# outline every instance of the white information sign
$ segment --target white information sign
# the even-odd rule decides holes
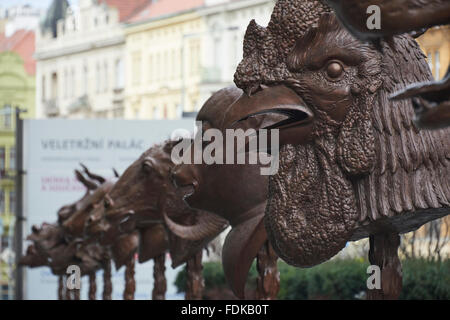
[[[75,178],[74,169],[79,168],[81,162],[93,172],[108,178],[113,176],[114,167],[120,174],[146,150],[156,143],[160,143],[169,138],[176,129],[194,130],[194,120],[168,120],[148,121],[114,120],[71,120],[57,119],[55,120],[24,120],[24,214],[27,219],[24,226],[24,238],[29,233],[33,224],[39,225],[43,222],[56,222],[58,209],[64,205],[74,202],[83,196],[85,189]],[[25,299],[57,299],[57,279],[47,267],[33,269],[24,268]],[[151,299],[151,292],[153,287],[152,262],[136,265],[136,299]],[[167,299],[179,299],[184,297],[177,293],[173,283],[179,270],[173,270],[170,266],[170,259],[167,259],[167,280],[168,286]],[[113,269],[113,299],[121,299],[124,287],[124,267],[118,271]],[[97,273],[97,297],[101,299],[102,289],[102,270]],[[87,299],[88,280],[83,278],[81,295],[81,299]],[[23,246],[25,251],[28,244],[25,242]]]

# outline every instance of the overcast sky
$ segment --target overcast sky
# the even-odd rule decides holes
[[[48,8],[48,7],[52,1],[53,0],[0,0],[0,7],[6,8],[14,5],[21,4],[29,4],[34,7],[44,8],[44,9]],[[70,3],[75,4],[79,1],[77,0],[69,0]]]

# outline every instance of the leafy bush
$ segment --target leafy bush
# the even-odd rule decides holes
[[[280,273],[280,290],[277,299],[295,300],[318,299],[354,299],[363,298],[366,290],[366,282],[369,275],[366,272],[369,262],[363,259],[349,259],[341,260],[335,259],[308,269],[301,269],[290,266],[280,260],[278,266]],[[400,299],[414,300],[419,299],[450,299],[450,260],[435,262],[415,259],[402,261],[403,271],[403,288]],[[226,283],[221,264],[217,262],[209,262],[204,264],[205,288],[229,288]],[[257,274],[255,264],[253,264],[246,285],[251,289],[255,289]],[[178,274],[175,284],[180,292],[184,292],[186,277],[185,269]]]
[[[281,261],[278,264],[280,275],[280,291],[278,297],[280,299],[355,299],[355,296],[366,289],[366,281],[368,276],[366,272],[368,264],[365,260],[333,260],[308,269],[301,269],[292,267]]]
[[[226,281],[221,262],[207,262],[203,264],[203,275],[206,289],[211,288],[228,288],[228,285]],[[184,267],[177,275],[174,285],[177,287],[177,292],[185,292],[186,284],[186,267]],[[254,288],[256,285],[257,273],[256,268],[256,264],[254,263],[251,268],[247,280],[247,288]]]
[[[450,299],[450,258],[441,262],[432,262],[421,259],[411,259],[403,261],[403,288],[400,299],[411,300],[426,300],[435,299],[446,300]]]

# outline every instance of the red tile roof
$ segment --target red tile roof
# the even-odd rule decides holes
[[[99,3],[105,3],[110,6],[117,8],[119,15],[119,21],[122,22],[126,20],[140,11],[153,0],[99,0]],[[182,2],[185,0],[176,0]]]
[[[0,35],[0,52],[11,51],[19,54],[24,61],[25,71],[30,75],[35,75],[36,71],[36,62],[33,56],[35,49],[35,35],[34,31],[26,30],[19,30],[9,37],[7,37],[3,34]]]
[[[158,0],[151,2],[144,8],[136,14],[126,21],[129,23],[139,22],[154,18],[168,15],[185,11],[199,7],[203,6],[205,1],[203,0]]]

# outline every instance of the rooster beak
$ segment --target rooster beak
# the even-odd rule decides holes
[[[314,120],[314,113],[307,107],[305,102],[291,89],[285,86],[275,86],[273,87],[265,87],[250,97],[244,94],[231,106],[225,116],[224,127],[234,129],[242,129],[245,131],[249,129],[268,129],[269,136],[272,129],[279,129],[279,142],[280,146],[287,144],[304,144],[309,140]],[[271,151],[258,149],[258,151]]]

